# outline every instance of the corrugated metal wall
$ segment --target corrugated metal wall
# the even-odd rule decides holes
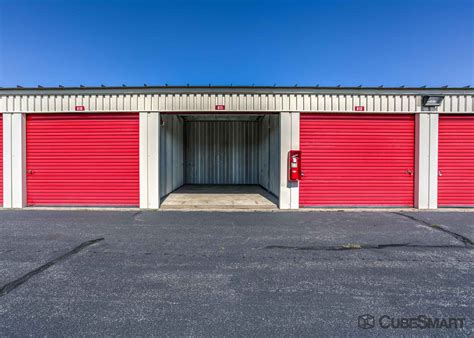
[[[456,112],[465,113],[474,112],[474,95],[446,95],[441,105],[438,110],[440,112]]]
[[[184,184],[184,144],[183,129],[184,122],[180,117],[173,115],[162,115],[161,118],[164,123],[160,129],[160,197],[163,197]]]
[[[190,184],[259,184],[259,138],[260,126],[259,121],[191,121],[185,123],[185,156],[186,166],[185,183]]]
[[[259,167],[259,184],[277,196],[279,196],[280,170],[280,122],[279,115],[265,115],[260,122]]]
[[[409,113],[420,112],[422,107],[422,95],[401,92],[392,94],[381,91],[377,92],[355,94],[335,93],[302,94],[266,93],[261,94],[249,93],[230,93],[226,94],[204,93],[174,93],[168,94],[148,93],[144,94],[122,93],[93,94],[85,92],[81,94],[6,95],[0,95],[0,112],[46,112],[73,112],[76,106],[83,106],[87,112],[124,111],[194,112],[215,111],[215,105],[225,105],[227,111],[277,112],[284,111],[317,112],[353,112],[355,106],[365,106],[365,112],[404,112]],[[440,112],[448,112],[469,113],[474,111],[474,97],[471,93],[467,94],[446,94],[444,101],[439,109]]]

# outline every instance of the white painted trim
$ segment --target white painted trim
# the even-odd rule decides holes
[[[144,112],[140,112],[139,115],[139,180],[140,202],[140,208],[148,208],[148,113]]]
[[[14,115],[8,114],[3,114],[3,208],[12,208],[12,175],[11,152],[11,132],[12,116]]]
[[[4,192],[3,196],[4,204],[4,208],[22,208],[26,206],[26,120],[26,114],[12,114],[10,115],[4,114],[3,119],[3,162],[4,174],[3,181]]]
[[[300,112],[293,112],[289,115],[291,115],[291,150],[300,150]],[[290,209],[299,209],[299,182],[294,182],[291,187],[290,192],[291,197],[290,198]]]
[[[299,182],[288,182],[288,152],[291,150],[299,150],[300,142],[299,130],[300,126],[300,112],[281,112],[280,117],[280,186],[279,205],[280,209],[299,209]]]
[[[140,208],[149,209],[158,209],[160,205],[159,186],[159,144],[160,122],[160,113],[150,112],[140,112]]]
[[[421,209],[437,209],[438,181],[438,127],[439,115],[436,113],[426,112],[422,114],[418,114],[415,118],[415,203],[415,207]]]
[[[13,208],[22,208],[26,206],[27,189],[26,188],[26,114],[14,114],[12,122],[12,193],[12,202]]]
[[[428,209],[436,209],[438,206],[438,175],[439,171],[438,166],[438,158],[439,136],[438,132],[439,124],[439,114],[430,114],[430,157],[429,180],[429,202]]]
[[[148,197],[149,203],[148,208],[158,209],[160,206],[159,180],[160,174],[159,165],[160,133],[160,113],[149,113],[148,116]]]
[[[287,166],[288,152],[291,148],[291,117],[289,112],[281,112],[280,115],[280,184],[279,205],[280,209],[290,209],[291,205],[291,198],[290,189],[288,186],[287,173],[288,169]]]

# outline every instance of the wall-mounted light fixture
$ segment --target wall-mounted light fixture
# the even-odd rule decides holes
[[[428,107],[436,107],[440,106],[444,98],[444,96],[424,96],[423,99],[423,106]]]

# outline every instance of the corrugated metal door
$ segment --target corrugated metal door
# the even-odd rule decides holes
[[[254,121],[194,121],[185,123],[185,158],[186,166],[185,171],[187,184],[258,184],[258,167],[259,123]]]
[[[302,168],[304,176],[300,183],[300,206],[413,206],[414,198],[414,115],[342,114],[301,114],[300,137],[302,156]]]
[[[46,206],[50,205],[91,206],[139,206],[139,118],[137,113],[130,113],[108,114],[31,114],[27,116],[27,205]]]
[[[438,184],[438,202],[439,206],[474,206],[474,115],[440,115],[439,120],[439,160],[438,167],[439,171]]]
[[[4,114],[0,113],[0,206],[3,206],[3,115]]]

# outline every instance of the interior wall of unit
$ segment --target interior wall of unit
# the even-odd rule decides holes
[[[245,184],[260,185],[275,195],[279,197],[280,165],[280,120],[278,114],[264,115],[240,115],[224,117],[204,116],[183,116],[162,114],[162,125],[160,129],[160,197],[164,197],[184,184]]]
[[[185,121],[185,184],[258,184],[258,167],[259,121],[247,121],[233,120],[229,116],[229,120],[201,121]]]
[[[160,170],[160,182],[159,186],[160,190],[160,197],[163,197],[175,190],[184,184],[184,122],[182,118],[176,115],[169,115],[161,114],[160,141]]]
[[[273,115],[265,115],[260,122],[259,153],[259,184],[266,189],[278,197],[280,190],[279,184],[280,180],[280,121],[278,113]]]

